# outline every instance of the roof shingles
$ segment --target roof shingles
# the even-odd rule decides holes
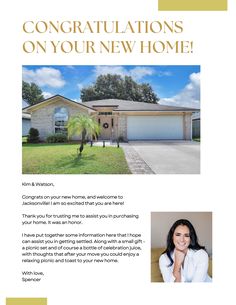
[[[113,99],[107,99],[103,100],[99,100],[84,102],[82,103],[90,107],[95,109],[99,107],[112,107],[116,108],[112,111],[193,111],[197,111],[197,109],[182,107],[170,106],[158,104],[139,102],[123,100]]]

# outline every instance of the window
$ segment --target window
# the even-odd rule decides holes
[[[64,107],[56,107],[54,113],[54,125],[55,133],[62,133],[67,134],[67,130],[66,126],[68,121],[68,112],[66,108]]]
[[[99,112],[99,115],[112,115],[112,112]]]

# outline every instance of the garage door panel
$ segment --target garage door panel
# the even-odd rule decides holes
[[[179,116],[129,116],[127,119],[127,134],[128,140],[164,140],[168,139],[173,140],[183,140],[183,116]]]

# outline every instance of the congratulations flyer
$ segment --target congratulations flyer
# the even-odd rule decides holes
[[[98,0],[56,2],[50,0],[37,2],[25,0],[18,2],[9,0],[1,10],[1,28],[2,116],[3,120],[1,154],[1,202],[0,305],[129,304],[155,302],[181,304],[188,301],[192,304],[222,302],[231,304],[234,297],[235,268],[232,256],[236,249],[232,239],[234,230],[235,112],[235,54],[236,2],[232,0],[141,0],[118,1]]]

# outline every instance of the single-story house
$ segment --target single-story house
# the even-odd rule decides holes
[[[65,97],[59,95],[55,95],[37,104],[24,108],[22,112],[31,114],[31,126],[38,129],[41,140],[45,140],[49,134],[61,132],[66,133],[66,125],[69,118],[79,113],[86,113],[95,117],[101,127],[101,131],[99,139],[110,140],[122,139],[126,141],[129,140],[192,140],[192,113],[199,111],[196,109],[170,106],[140,102],[112,99],[98,100],[80,103],[71,100]]]

